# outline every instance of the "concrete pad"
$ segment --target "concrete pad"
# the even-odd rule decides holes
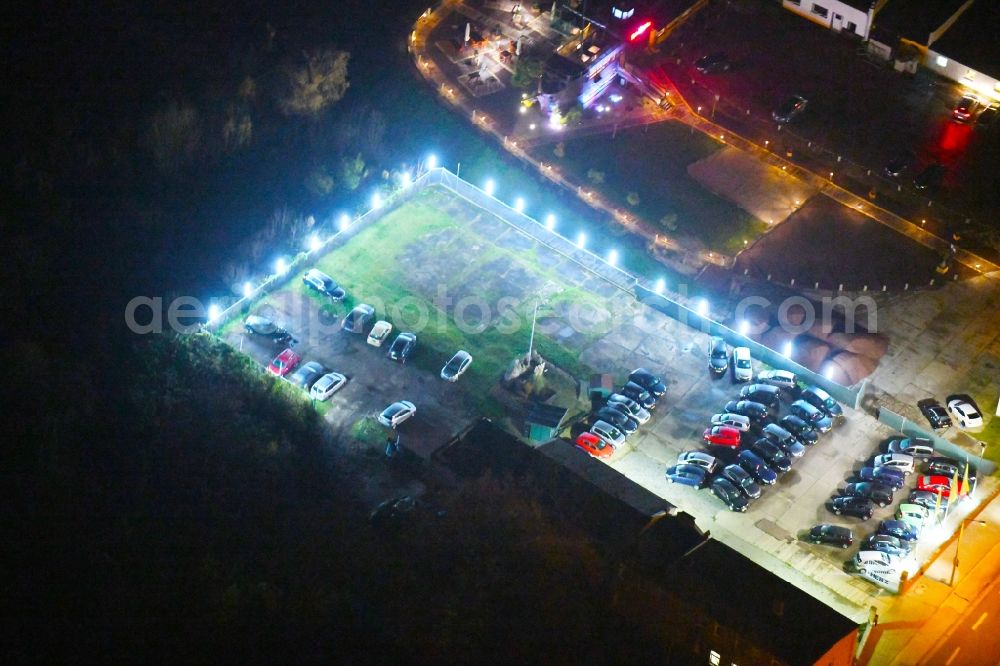
[[[704,159],[689,165],[688,173],[710,191],[727,199],[761,220],[778,224],[818,192],[815,188],[789,175],[778,168],[765,164],[752,155],[736,148],[728,147],[716,152]]]

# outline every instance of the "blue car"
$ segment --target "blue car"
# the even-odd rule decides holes
[[[862,550],[872,550],[884,552],[896,557],[906,557],[909,553],[909,548],[905,545],[896,537],[884,534],[874,534],[867,537],[864,541],[862,546]]]
[[[855,474],[859,481],[866,482],[875,482],[890,486],[895,490],[902,488],[905,482],[905,475],[901,472],[897,470],[885,467],[878,467],[864,466]]]
[[[706,485],[708,478],[707,469],[696,465],[683,463],[666,468],[666,480],[671,483],[676,483],[691,486],[697,488],[701,488]]]
[[[878,534],[883,534],[895,537],[903,542],[912,542],[916,541],[918,537],[917,530],[913,525],[905,521],[899,520],[885,520],[881,522],[878,530]]]
[[[737,463],[745,470],[749,473],[759,482],[766,485],[772,485],[776,483],[777,479],[777,473],[769,467],[765,461],[758,455],[752,451],[748,450],[742,450],[737,457]]]

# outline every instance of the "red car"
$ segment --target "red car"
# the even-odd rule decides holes
[[[931,492],[936,494],[940,491],[942,498],[949,498],[951,490],[951,478],[943,475],[936,475],[932,476],[922,476],[918,478],[916,489]],[[959,477],[956,484],[956,490],[960,496],[962,493],[963,479]]]
[[[269,372],[277,376],[282,377],[288,374],[301,360],[301,356],[288,347],[272,360],[268,367]]]
[[[735,448],[740,445],[740,432],[736,428],[725,426],[715,426],[704,430],[703,439],[711,444]]]
[[[602,439],[596,435],[590,432],[584,432],[576,439],[576,446],[593,457],[602,458],[610,457],[614,451],[613,447],[609,445]]]

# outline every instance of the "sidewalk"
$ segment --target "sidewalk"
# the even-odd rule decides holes
[[[858,660],[859,664],[911,666],[925,663],[935,649],[946,643],[975,602],[990,598],[999,602],[995,589],[1000,579],[1000,493],[994,493],[993,497],[968,519],[959,545],[957,532],[926,566],[926,571],[905,594],[885,599],[878,606],[879,622],[873,630]],[[954,587],[948,586],[957,549],[960,546],[959,567],[955,570]],[[974,520],[986,521],[982,525]]]

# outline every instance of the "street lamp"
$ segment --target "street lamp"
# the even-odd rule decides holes
[[[253,285],[248,281],[243,284],[243,294],[244,298],[251,298],[253,291]]]
[[[970,495],[974,493],[977,487],[978,477],[981,472],[983,459],[987,444],[985,441],[978,441],[980,452],[976,471],[976,475],[973,480]]]
[[[309,242],[309,247],[312,252],[318,251],[322,246],[322,244],[317,234],[313,233],[310,237]]]
[[[612,266],[616,266],[617,262],[617,251],[613,249],[609,251],[607,262],[609,264]]]
[[[340,217],[338,225],[340,231],[346,231],[350,225],[351,221],[350,216],[344,212]]]
[[[547,230],[552,231],[555,229],[556,220],[555,215],[550,213],[546,217],[545,222],[545,226]]]
[[[749,333],[750,325],[748,321],[744,319],[739,322],[738,330],[741,336],[745,336]]]
[[[381,208],[382,204],[382,200],[380,194],[377,192],[372,195],[371,204],[372,209],[377,209]]]
[[[211,324],[217,320],[220,315],[220,309],[218,305],[214,303],[211,303],[208,309],[208,323]]]
[[[968,518],[961,521],[960,526],[959,535],[956,541],[956,547],[951,574],[949,582],[949,587],[954,587],[954,578],[959,565],[959,552],[961,540],[964,533],[964,528],[967,523],[975,523],[981,525],[986,525],[986,520]]]
[[[577,244],[578,248],[583,249],[586,243],[586,234],[582,232],[578,234]]]
[[[698,303],[697,308],[697,313],[703,317],[708,316],[710,309],[709,303],[706,298],[701,298]]]
[[[426,160],[426,164],[427,170],[432,170],[436,168],[437,164],[437,158],[435,154],[430,154]]]
[[[787,341],[784,346],[783,355],[788,358],[791,358],[793,346],[791,341]]]
[[[495,183],[493,179],[488,179],[484,185],[484,192],[489,196],[493,196],[495,189]]]
[[[275,271],[278,276],[284,275],[288,269],[285,260],[282,258],[278,258],[275,263]]]
[[[662,295],[665,290],[665,280],[661,278],[656,281],[655,287],[655,292]]]
[[[523,213],[525,206],[525,200],[521,197],[516,198],[514,208],[519,213]]]

